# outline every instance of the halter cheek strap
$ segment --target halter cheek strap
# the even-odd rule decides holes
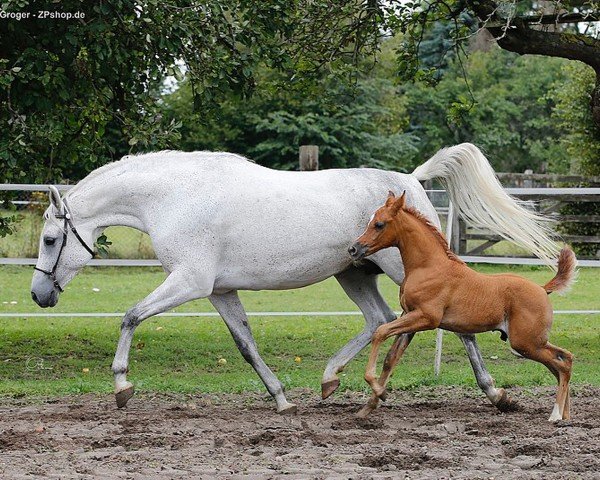
[[[51,277],[54,286],[61,292],[63,292],[63,290],[56,278],[56,270],[63,250],[67,243],[68,229],[72,232],[81,245],[91,254],[92,258],[95,258],[95,253],[92,248],[90,248],[80,236],[72,221],[72,217],[67,205],[65,198],[63,201],[63,213],[55,216],[59,219],[64,219],[62,243],[57,257],[52,269],[50,270],[44,270],[34,265],[34,270],[39,271]]]

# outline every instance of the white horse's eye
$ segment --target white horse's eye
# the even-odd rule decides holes
[[[56,238],[50,237],[45,237],[44,240],[44,244],[47,246],[52,246],[55,244]]]

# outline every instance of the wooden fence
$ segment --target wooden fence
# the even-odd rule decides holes
[[[572,203],[600,203],[600,188],[506,188],[508,193],[522,200],[535,202],[538,206],[538,211],[544,215],[550,215],[559,223],[590,223],[597,224],[596,234],[586,235],[561,234],[561,239],[570,244],[600,244],[600,215],[590,214],[563,214],[559,213],[563,206]],[[463,220],[455,217],[453,221],[452,245],[459,255],[473,256],[482,254],[491,247],[503,240],[500,236],[487,232],[476,230],[467,226]],[[484,241],[473,246],[470,241]]]
[[[522,174],[514,173],[497,173],[498,177],[505,187],[508,193],[522,200],[531,201],[536,203],[541,214],[551,216],[559,225],[569,224],[592,223],[596,228],[591,229],[593,233],[588,235],[562,234],[561,239],[570,244],[598,245],[596,255],[592,255],[587,258],[598,258],[600,254],[600,215],[587,213],[577,214],[563,213],[565,206],[569,204],[585,204],[596,203],[600,205],[600,183],[600,176],[590,177],[571,175],[537,174],[526,172]],[[468,227],[462,220],[454,219],[452,245],[460,255],[472,256],[485,255],[486,251],[503,239],[489,232],[479,231]],[[547,188],[547,187],[561,185],[557,188]]]

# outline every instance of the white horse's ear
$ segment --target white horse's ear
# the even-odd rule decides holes
[[[63,208],[63,203],[60,194],[58,190],[55,186],[51,185],[49,185],[49,199],[51,204],[60,212],[62,212]]]

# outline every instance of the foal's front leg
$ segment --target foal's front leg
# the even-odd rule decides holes
[[[421,331],[435,329],[439,325],[440,319],[436,320],[436,316],[430,314],[426,314],[420,310],[413,310],[391,322],[380,326],[373,336],[371,349],[365,374],[365,379],[372,389],[375,395],[381,397],[385,390],[376,377],[376,364],[380,345],[388,338],[393,335],[412,334]]]
[[[382,373],[379,379],[379,384],[382,388],[383,392],[380,396],[375,393],[372,395],[368,402],[357,414],[358,417],[363,418],[367,417],[371,411],[377,408],[380,398],[385,401],[387,383],[395,366],[398,362],[408,347],[414,335],[413,333],[405,335],[401,335],[396,338],[385,359]]]

